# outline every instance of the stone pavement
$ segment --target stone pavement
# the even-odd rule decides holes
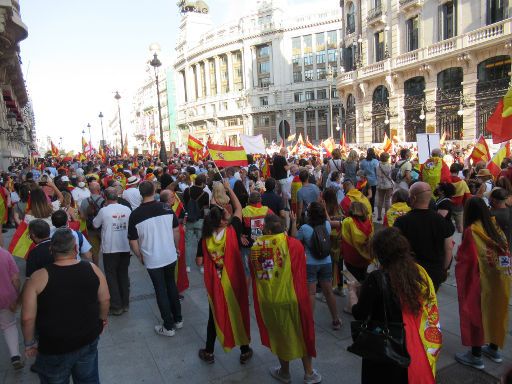
[[[255,353],[253,358],[245,367],[239,364],[239,349],[225,354],[217,343],[215,365],[206,365],[197,358],[197,349],[204,347],[208,314],[208,304],[201,276],[195,267],[190,274],[191,286],[185,293],[185,299],[182,305],[184,326],[172,339],[156,335],[153,328],[160,320],[152,286],[144,267],[133,257],[130,264],[131,294],[130,312],[118,317],[110,317],[109,326],[101,337],[99,348],[99,362],[101,383],[155,383],[216,383],[273,384],[277,382],[268,375],[268,368],[277,364],[276,358],[261,344],[254,314],[251,308],[251,323],[252,347]],[[509,335],[504,352],[505,359],[502,365],[485,360],[485,373],[457,365],[453,359],[453,354],[464,349],[461,345],[460,340],[457,294],[452,275],[448,282],[441,287],[438,295],[444,344],[438,364],[438,383],[497,383],[497,379],[508,367],[512,367],[512,339]],[[345,350],[350,343],[350,316],[341,311],[347,299],[336,296],[338,312],[345,323],[340,331],[331,331],[330,318],[326,304],[317,301],[315,314],[317,357],[314,361],[314,366],[323,375],[323,383],[360,383],[360,359]],[[13,372],[5,343],[0,340],[0,383],[38,383],[38,376],[29,371],[30,360],[22,371]],[[303,372],[300,360],[291,363],[292,380],[296,383],[302,382]],[[17,260],[23,275],[25,262]],[[12,235],[11,230],[6,237],[6,245]]]

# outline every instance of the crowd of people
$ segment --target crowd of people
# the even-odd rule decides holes
[[[198,358],[209,365],[215,362],[215,340],[227,351],[240,346],[240,364],[246,364],[253,356],[250,333],[250,306],[255,312],[261,342],[275,354],[279,364],[269,370],[270,375],[282,383],[291,383],[289,361],[302,359],[305,384],[321,383],[322,377],[312,364],[316,356],[314,312],[327,307],[333,332],[342,329],[341,310],[369,328],[370,324],[400,324],[405,335],[400,345],[408,364],[404,365],[358,348],[362,361],[362,383],[380,383],[384,371],[394,383],[434,383],[442,336],[436,294],[455,261],[462,345],[471,348],[454,356],[459,363],[483,370],[483,356],[500,363],[508,325],[508,303],[510,292],[512,221],[512,159],[505,159],[499,177],[493,177],[484,163],[470,164],[460,151],[435,149],[422,165],[408,148],[402,148],[396,156],[370,147],[365,153],[337,148],[323,160],[312,154],[292,157],[283,147],[271,158],[248,157],[248,165],[220,169],[210,160],[195,161],[185,154],[173,156],[167,165],[147,156],[80,162],[50,158],[31,164],[14,164],[0,176],[0,219],[4,229],[16,228],[12,241],[7,245],[0,236],[0,321],[14,369],[22,368],[26,358],[36,357],[31,369],[45,382],[61,382],[72,376],[75,382],[99,382],[97,343],[111,316],[121,316],[130,310],[129,265],[133,254],[146,268],[153,286],[162,321],[153,328],[158,335],[172,337],[185,325],[181,309],[193,268],[203,275],[209,308],[205,345],[198,352]],[[15,314],[20,306],[25,358],[21,352]],[[12,255],[26,259],[24,286]],[[454,232],[463,234],[454,260]],[[344,297],[344,307],[338,309],[336,295]],[[361,341],[354,335],[354,348]]]

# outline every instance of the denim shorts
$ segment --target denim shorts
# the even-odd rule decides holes
[[[326,282],[331,282],[333,277],[332,272],[332,263],[327,263],[329,264],[311,265],[307,264],[307,283]]]

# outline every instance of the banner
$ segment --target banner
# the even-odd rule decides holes
[[[266,152],[265,146],[262,134],[255,136],[249,136],[241,134],[240,138],[244,149],[247,154],[265,154]]]

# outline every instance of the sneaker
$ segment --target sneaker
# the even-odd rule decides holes
[[[241,362],[239,363],[243,365],[246,364],[253,356],[253,351],[250,347],[249,350],[245,353],[241,353],[239,361]]]
[[[314,369],[310,375],[306,374],[304,376],[304,383],[307,384],[316,384],[321,382],[322,380],[322,378],[320,374],[315,370]]]
[[[480,370],[484,369],[484,365],[482,357],[478,357],[473,355],[471,352],[472,351],[468,351],[464,353],[456,353],[455,356],[455,360],[460,363]]]
[[[336,331],[341,329],[342,325],[342,323],[341,319],[338,318],[338,319],[332,322],[332,329]]]
[[[186,272],[189,273],[190,273],[191,270],[189,266],[186,267]]]
[[[208,364],[213,364],[215,361],[214,355],[213,353],[209,353],[204,349],[200,349],[198,353],[199,358],[203,361]]]
[[[155,327],[154,328],[156,333],[163,336],[171,337],[175,335],[175,329],[169,329],[171,330],[166,329],[163,325],[155,325]]]
[[[182,329],[183,327],[183,319],[182,321],[176,322],[175,323],[175,328],[178,329]]]
[[[110,309],[108,315],[111,316],[119,316],[123,314],[124,312],[125,311],[121,308],[119,309]]]
[[[20,356],[14,356],[12,357],[11,358],[11,363],[14,369],[17,370],[21,369],[25,366],[24,365],[23,361],[22,361]]]
[[[204,274],[204,267],[200,267],[200,273],[203,274]]]
[[[126,307],[122,307],[124,308],[122,309],[124,313],[128,312],[129,310],[129,306],[124,306]]]
[[[482,347],[482,351],[483,355],[484,355],[496,363],[500,363],[503,361],[501,353],[497,350],[493,349],[488,345],[486,345]]]
[[[291,377],[290,373],[286,374],[281,373],[281,367],[279,366],[277,367],[273,367],[269,369],[269,372],[271,376],[277,380],[282,383],[288,384],[291,383]]]
[[[180,294],[178,296],[181,303],[182,300],[183,302],[185,298],[184,295]]]

